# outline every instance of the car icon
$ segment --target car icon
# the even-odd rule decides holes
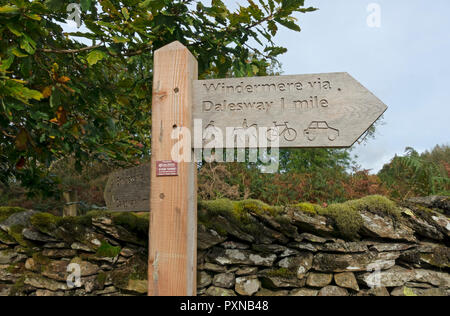
[[[305,135],[309,141],[313,141],[318,137],[316,136],[327,133],[326,134],[329,140],[332,141],[336,140],[339,135],[339,130],[329,126],[327,122],[325,121],[312,121],[308,128],[303,131]]]

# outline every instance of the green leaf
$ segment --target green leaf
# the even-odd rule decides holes
[[[100,50],[94,50],[88,54],[87,59],[88,62],[90,66],[94,65],[98,62],[107,57],[107,54],[104,52]]]
[[[113,36],[113,39],[114,43],[125,43],[130,41],[127,38],[118,36]]]
[[[29,18],[34,20],[39,21],[41,20],[41,17],[37,14],[25,14],[25,16]]]
[[[31,55],[35,53],[35,50],[36,44],[34,41],[27,37],[23,37],[20,43],[20,45],[21,49],[25,50],[27,53]]]
[[[7,26],[8,30],[15,35],[20,37],[21,36],[24,34],[16,28],[16,26],[11,23],[8,23]]]
[[[126,21],[127,20],[128,20],[130,16],[129,14],[129,10],[128,12],[127,8],[123,7],[125,8],[122,8],[122,13]]]
[[[6,5],[2,7],[0,7],[0,14],[17,13],[19,12],[19,8],[18,8],[14,6]]]
[[[90,9],[92,2],[92,0],[82,0],[80,1],[81,7],[81,9],[85,12],[86,12]]]
[[[16,47],[12,48],[11,52],[17,57],[21,58],[25,57],[28,57],[28,55],[23,53]]]
[[[9,68],[12,64],[14,60],[14,56],[10,56],[9,58],[2,60],[1,61],[0,67],[0,71],[5,71],[9,69]]]
[[[293,21],[288,20],[284,19],[276,18],[275,21],[284,26],[290,29],[295,31],[300,32],[301,30],[300,26],[298,25]]]

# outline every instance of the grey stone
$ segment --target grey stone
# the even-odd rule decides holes
[[[288,214],[292,223],[297,226],[302,230],[306,232],[309,232],[323,236],[330,236],[334,231],[333,226],[329,225],[327,220],[325,217],[317,215],[318,216],[311,216],[300,211],[296,211],[295,209],[288,210]]]
[[[412,244],[394,243],[376,243],[371,246],[371,248],[372,248],[379,252],[401,251],[407,250],[413,248],[417,246],[416,244]]]
[[[272,266],[277,257],[276,255],[272,254],[268,255],[245,250],[225,249],[217,248],[213,248],[214,251],[209,254],[209,259],[221,265],[243,264],[247,265],[262,266]]]
[[[331,283],[333,279],[333,274],[315,273],[309,273],[306,281],[306,285],[310,287],[319,288],[325,287]]]
[[[136,245],[143,246],[145,245],[145,241],[138,238],[127,230],[121,226],[114,224],[111,217],[104,215],[106,216],[101,216],[92,218],[92,225],[117,240],[127,242]]]
[[[235,275],[232,273],[222,273],[214,276],[213,283],[214,286],[222,288],[232,288],[235,284]]]
[[[318,252],[320,248],[319,245],[305,242],[298,242],[296,243],[292,243],[288,244],[289,246],[290,247],[304,251],[317,252]]]
[[[311,269],[313,261],[314,256],[310,253],[303,252],[298,255],[299,256],[293,257],[289,257],[281,260],[278,264],[279,267],[287,269],[295,272],[298,278],[300,279],[304,278],[307,272]]]
[[[418,216],[411,210],[406,208],[402,208],[402,213],[407,219],[410,226],[414,229],[415,233],[421,236],[432,239],[437,240],[443,240],[444,236],[437,228],[436,226],[432,225],[420,216]]]
[[[238,276],[243,276],[252,274],[256,274],[258,272],[258,268],[256,267],[241,267],[234,273]]]
[[[377,253],[371,252],[359,254],[340,254],[320,253],[314,256],[313,267],[316,271],[325,272],[348,272],[369,271],[377,268],[383,270],[389,269],[395,265],[395,260],[399,258],[400,253],[396,252]]]
[[[288,296],[289,292],[286,290],[277,291],[273,291],[266,289],[260,289],[255,295],[255,296],[260,297],[281,297]]]
[[[198,226],[198,230],[197,245],[199,249],[204,250],[208,249],[216,245],[221,243],[226,240],[226,237],[222,236],[214,230],[213,229],[209,229],[204,226],[200,224]]]
[[[351,289],[355,291],[359,291],[360,290],[356,279],[354,274],[351,272],[346,272],[342,273],[339,273],[334,275],[335,284],[343,288]]]
[[[347,290],[336,286],[328,286],[323,288],[319,291],[318,297],[319,296],[331,296],[329,297],[336,296],[348,296],[349,294]]]
[[[382,297],[386,297],[390,296],[390,294],[388,290],[384,287],[377,287],[370,289],[366,290],[362,290],[358,292],[357,296],[371,296]]]
[[[55,291],[44,290],[38,289],[36,292],[36,296],[39,297],[62,297],[64,296],[64,292],[60,291],[54,292]]]
[[[319,291],[317,290],[310,289],[306,288],[300,288],[302,289],[298,289],[291,291],[292,292],[288,295],[293,296],[310,297],[314,297],[318,295]]]
[[[294,271],[292,272],[283,268],[283,270],[275,270],[271,269],[267,270],[264,270],[259,273],[260,278],[262,281],[264,288],[272,289],[276,290],[282,288],[300,288],[306,285],[306,278],[299,279]]]
[[[427,197],[417,197],[409,198],[407,201],[411,203],[420,205],[429,208],[436,208],[441,209],[445,211],[450,211],[450,198],[447,196],[429,196]]]
[[[22,231],[22,235],[27,239],[33,241],[43,242],[45,243],[50,242],[54,242],[57,241],[53,238],[49,236],[43,234],[33,229],[26,228]]]
[[[362,234],[367,236],[372,237],[395,240],[399,240],[411,242],[416,242],[417,240],[414,236],[414,232],[412,229],[401,223],[394,224],[393,220],[389,217],[385,217],[365,211],[361,211],[360,214],[363,220]]]
[[[222,216],[218,216],[214,218],[214,223],[220,227],[230,235],[240,240],[245,241],[252,243],[255,241],[255,237],[245,232],[239,227],[228,220]]]
[[[16,282],[21,276],[20,274],[12,273],[14,272],[10,271],[10,266],[8,265],[0,265],[0,282],[12,283],[16,283]]]
[[[54,292],[57,291],[63,291],[68,290],[67,284],[59,282],[36,275],[28,275],[25,277],[24,284],[29,285],[39,289],[44,289],[49,290]]]
[[[226,249],[234,249],[245,250],[251,248],[246,244],[241,243],[237,242],[231,241],[228,241],[221,243],[221,246],[225,248]]]
[[[11,250],[3,250],[5,251],[0,251],[0,264],[9,264],[13,263],[15,258],[17,258],[18,254],[15,252]]]
[[[450,288],[450,276],[448,273],[422,269],[418,269],[414,271],[415,273],[413,280],[414,281],[426,283],[430,284],[437,287]]]
[[[71,249],[76,250],[78,250],[86,252],[91,252],[91,253],[95,252],[95,250],[89,246],[86,245],[82,243],[76,242],[71,245]]]
[[[296,241],[301,242],[306,241],[304,240],[314,243],[324,243],[331,239],[329,239],[313,235],[314,234],[306,233],[301,233],[297,239],[296,237]]]
[[[45,249],[41,252],[43,256],[55,259],[66,258],[71,258],[75,256],[76,256],[77,252],[75,250],[71,249]]]
[[[253,250],[258,252],[269,253],[279,254],[286,251],[288,248],[284,246],[275,244],[263,245],[265,244],[255,244],[251,246]]]
[[[386,271],[374,272],[370,273],[366,273],[358,276],[358,280],[362,283],[370,287],[393,287],[402,286],[406,283],[410,281],[414,280],[415,276],[414,270],[410,270],[397,266],[396,266]]]
[[[237,296],[235,292],[233,290],[220,288],[213,286],[212,286],[208,288],[205,294],[208,296]]]
[[[208,262],[201,266],[201,269],[214,272],[223,273],[227,271],[227,268],[221,265],[219,265]]]
[[[12,215],[7,219],[4,221],[0,223],[0,228],[6,232],[10,232],[11,227],[15,226],[30,227],[31,223],[30,222],[30,218],[34,215],[38,213],[39,212],[33,211],[26,211],[22,212],[16,213]]]
[[[427,289],[423,289],[411,288],[404,286],[400,287],[396,287],[391,293],[391,296],[410,296],[431,297],[446,297],[450,295],[450,291],[447,289],[437,288]]]
[[[240,277],[236,278],[235,290],[238,294],[246,296],[251,296],[259,291],[260,287],[261,287],[261,283],[257,278],[256,276],[247,276],[245,277]]]
[[[203,271],[201,271],[201,272],[197,274],[197,288],[204,288],[212,284],[212,280],[211,276],[207,273]]]
[[[325,243],[319,246],[319,249],[324,252],[328,252],[349,253],[358,253],[365,252],[369,249],[368,248],[366,244],[361,242],[336,242],[332,243]]]

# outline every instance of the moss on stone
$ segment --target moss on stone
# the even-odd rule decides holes
[[[104,288],[107,278],[107,274],[104,272],[100,272],[97,276],[97,283],[99,284],[100,288]]]
[[[149,227],[149,221],[145,217],[141,217],[136,215],[132,213],[120,213],[112,216],[113,224],[121,226],[131,233],[135,233],[136,235],[145,239],[148,235]]]
[[[47,265],[51,262],[50,258],[43,256],[42,253],[38,252],[37,252],[32,255],[32,259],[33,259],[35,263],[39,268],[40,269],[47,267]]]
[[[120,253],[121,252],[121,248],[119,247],[115,247],[111,245],[107,242],[106,241],[102,241],[101,245],[97,251],[96,255],[100,257],[109,258],[113,258],[117,257]]]
[[[325,208],[321,209],[319,213],[324,216],[331,218],[333,220],[339,231],[340,235],[345,238],[352,239],[359,239],[358,231],[362,228],[363,220],[359,212],[348,203],[340,203],[338,204],[333,204]]]
[[[216,199],[218,200],[204,201],[199,201],[198,206],[203,209],[208,211],[211,214],[215,214],[215,215],[227,213],[229,214],[233,211],[234,207],[234,203],[231,200],[227,199]]]
[[[11,289],[9,296],[13,297],[14,296],[20,296],[24,291],[25,286],[25,282],[26,276],[22,276],[15,282]]]
[[[285,268],[278,268],[280,269],[265,271],[264,274],[265,276],[272,277],[289,278],[296,277],[296,273],[293,271],[289,269]]]
[[[316,215],[320,212],[321,208],[320,206],[311,203],[305,202],[301,203],[299,203],[295,205],[292,206],[295,210],[300,211],[309,215],[315,216]]]
[[[7,243],[16,243],[16,240],[11,236],[7,234],[7,233],[0,229],[0,242]]]
[[[23,231],[25,227],[22,225],[14,225],[10,227],[9,234],[19,245],[27,249],[33,248],[35,245],[34,243],[24,238],[22,232]]]
[[[46,234],[52,235],[59,226],[60,226],[62,218],[60,218],[48,213],[38,213],[34,215],[33,215],[30,220],[33,227]]]
[[[397,220],[401,218],[401,211],[394,202],[383,196],[379,195],[372,195],[356,200],[345,202],[352,207],[359,211],[368,211],[372,213],[377,214],[381,216],[389,216]]]
[[[26,210],[22,208],[18,207],[0,207],[0,222],[1,222],[7,219],[12,215],[16,213],[25,212]]]
[[[233,212],[237,218],[245,218],[246,214],[253,213],[263,215],[268,215],[275,216],[282,212],[282,208],[278,207],[269,206],[269,205],[261,201],[252,199],[247,199],[247,200],[236,202],[234,204]]]

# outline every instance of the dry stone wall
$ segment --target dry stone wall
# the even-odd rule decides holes
[[[449,258],[450,221],[448,217],[448,199],[441,198],[439,204],[414,201],[398,206],[381,197],[371,197],[364,199],[322,208],[308,203],[281,208],[271,207],[258,201],[234,202],[223,200],[199,203],[198,248],[198,294],[212,296],[414,296],[448,296],[450,291]],[[147,251],[148,215],[105,213],[91,213],[84,217],[60,219],[49,214],[19,209],[0,208],[0,295],[59,296],[68,295],[145,295],[147,290]],[[81,280],[71,289],[66,281],[71,274],[71,263],[80,266]]]

